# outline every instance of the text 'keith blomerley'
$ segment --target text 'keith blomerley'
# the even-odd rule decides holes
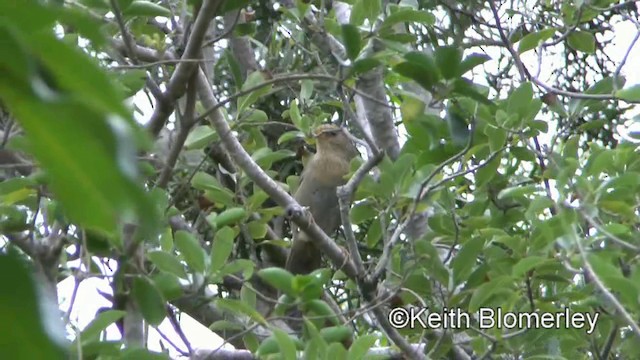
[[[408,327],[463,329],[469,328],[473,321],[481,329],[499,328],[504,329],[523,329],[527,328],[548,329],[560,329],[564,328],[585,329],[587,334],[593,333],[600,313],[576,312],[571,312],[566,307],[563,311],[555,312],[510,312],[500,309],[480,308],[474,316],[458,308],[445,308],[440,312],[430,312],[428,308],[393,308],[389,314],[389,320],[392,326],[399,328]]]

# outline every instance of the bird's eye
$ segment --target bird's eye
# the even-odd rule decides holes
[[[336,131],[331,131],[327,133],[329,134],[329,135],[333,137],[334,137],[339,133]]]

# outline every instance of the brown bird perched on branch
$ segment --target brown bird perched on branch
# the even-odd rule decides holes
[[[314,134],[316,141],[316,152],[306,164],[302,173],[299,186],[294,196],[300,205],[308,208],[316,224],[326,233],[330,235],[338,228],[341,222],[337,195],[336,193],[337,187],[345,184],[347,180],[345,178],[350,169],[350,161],[359,154],[355,146],[343,128],[328,124],[324,124],[315,129]],[[293,241],[289,255],[286,262],[286,269],[293,274],[307,274],[321,266],[321,253],[305,232],[292,225]]]

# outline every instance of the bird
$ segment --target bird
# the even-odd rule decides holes
[[[302,207],[307,207],[312,216],[313,220],[326,234],[330,235],[335,232],[341,223],[337,193],[337,187],[346,184],[345,176],[349,173],[351,160],[360,154],[358,150],[344,129],[332,124],[324,124],[317,127],[313,134],[316,140],[316,153],[308,160],[302,172],[299,185],[294,194],[295,199]],[[292,226],[292,245],[284,268],[295,275],[300,274],[308,274],[320,267],[322,263],[321,253],[304,231],[299,230],[296,226]]]

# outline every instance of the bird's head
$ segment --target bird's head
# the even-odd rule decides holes
[[[349,159],[353,158],[358,152],[353,142],[343,128],[337,126],[332,124],[324,124],[317,127],[314,131],[314,136],[316,140],[317,153],[334,153],[339,152]]]

